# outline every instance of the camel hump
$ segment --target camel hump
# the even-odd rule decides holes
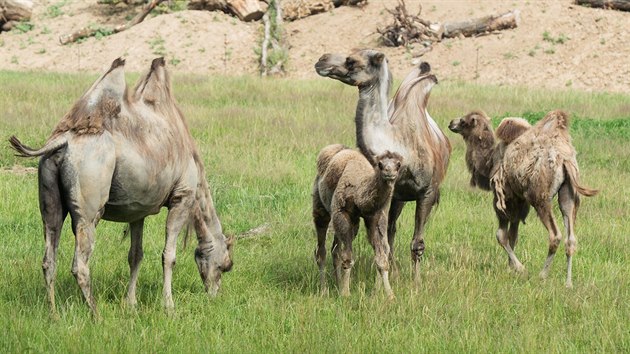
[[[330,163],[330,162],[335,155],[341,151],[349,148],[341,144],[333,144],[327,146],[320,150],[317,159],[317,172],[320,176],[324,174]]]
[[[559,130],[568,131],[569,119],[569,115],[565,112],[561,110],[555,110],[550,112],[540,121],[536,125],[541,131],[546,132],[552,132],[559,129]]]
[[[165,61],[163,57],[153,59],[150,69],[139,81],[134,91],[135,99],[142,100],[147,103],[152,104],[167,102],[172,102],[170,78],[165,66]]]
[[[525,119],[516,117],[508,117],[503,119],[497,128],[495,132],[497,138],[504,142],[505,144],[509,144],[524,133],[526,131],[530,129],[531,125]]]

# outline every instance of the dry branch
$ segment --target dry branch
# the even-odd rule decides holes
[[[11,30],[14,24],[20,21],[28,20],[31,18],[33,6],[33,1],[29,0],[0,0],[0,26],[2,26],[2,30]]]
[[[381,35],[381,39],[386,46],[401,46],[413,43],[422,43],[428,46],[432,43],[441,41],[444,38],[449,38],[463,36],[475,36],[490,32],[517,27],[520,20],[520,12],[517,10],[510,11],[503,14],[488,16],[482,18],[472,19],[460,22],[449,22],[445,23],[431,22],[421,17],[421,5],[416,15],[409,13],[404,0],[398,0],[398,5],[392,10],[387,10],[394,18],[394,22],[382,29],[376,29]]]
[[[575,0],[576,4],[584,6],[587,6],[595,8],[600,8],[617,10],[624,11],[630,11],[630,0]]]
[[[143,21],[150,12],[158,5],[165,0],[153,0],[145,6],[139,14],[135,16],[132,20],[124,24],[119,25],[111,29],[106,29],[107,32],[116,33],[121,32]],[[62,35],[59,38],[61,44],[63,45],[74,42],[82,38],[93,36],[100,31],[104,31],[102,29],[93,27],[84,27],[73,33],[72,34]]]

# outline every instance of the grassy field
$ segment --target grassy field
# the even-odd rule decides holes
[[[400,219],[396,256],[402,273],[391,283],[398,298],[390,302],[373,289],[376,274],[372,250],[361,231],[355,243],[356,260],[349,298],[340,298],[334,290],[329,297],[318,296],[317,269],[313,257],[315,238],[310,215],[310,195],[317,151],[328,143],[354,144],[354,113],[357,90],[330,80],[297,81],[183,76],[174,77],[175,93],[201,150],[218,212],[227,233],[236,235],[263,224],[271,225],[267,233],[236,242],[234,270],[224,276],[221,294],[213,300],[206,297],[193,260],[194,247],[179,247],[173,286],[177,313],[170,317],[163,313],[161,302],[161,258],[165,212],[146,220],[145,257],[139,278],[137,311],[124,307],[128,271],[127,254],[130,240],[122,238],[124,225],[103,221],[97,229],[97,243],[91,262],[93,287],[102,319],[93,322],[70,269],[75,241],[67,222],[62,235],[56,289],[60,320],[50,320],[41,266],[44,247],[38,205],[36,174],[16,167],[36,167],[38,161],[14,158],[5,140],[14,133],[30,146],[39,146],[72,104],[91,84],[96,76],[0,72],[0,130],[3,143],[0,149],[0,227],[1,241],[0,294],[0,348],[5,352],[404,352],[630,352],[630,274],[628,245],[630,241],[630,96],[487,86],[444,82],[434,88],[430,104],[431,114],[445,131],[449,120],[479,107],[495,118],[517,114],[535,120],[551,109],[563,108],[574,116],[571,128],[585,185],[601,189],[600,196],[583,200],[577,222],[578,252],[574,260],[574,289],[564,289],[565,261],[563,244],[547,281],[537,278],[547,252],[547,234],[533,212],[522,230],[517,254],[529,271],[522,277],[508,271],[506,255],[495,239],[496,222],[489,194],[470,188],[464,162],[464,145],[460,137],[447,131],[454,148],[439,207],[433,213],[425,236],[427,248],[422,265],[422,285],[416,289],[411,283],[409,245],[413,229],[413,207],[409,204]]]

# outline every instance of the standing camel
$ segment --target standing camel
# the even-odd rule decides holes
[[[335,236],[332,249],[334,269],[341,295],[348,296],[350,272],[354,262],[352,252],[352,243],[358,232],[360,218],[364,219],[369,241],[375,252],[375,260],[380,276],[376,284],[382,284],[389,299],[394,297],[389,281],[388,243],[386,237],[386,227],[387,209],[390,204],[394,186],[403,158],[399,155],[388,151],[381,155],[374,157],[375,165],[371,165],[363,154],[336,144],[327,146],[321,150],[317,159],[317,173],[313,189],[313,217],[318,239],[315,256],[319,269],[321,290],[323,294],[327,293],[325,274],[326,251],[325,247],[328,225],[332,221]]]
[[[319,75],[338,80],[346,84],[359,87],[359,98],[355,115],[357,145],[362,153],[374,164],[372,157],[389,150],[400,154],[404,161],[396,183],[388,216],[388,240],[390,247],[390,263],[394,264],[393,254],[396,231],[396,222],[406,202],[411,201],[416,202],[414,235],[410,245],[414,281],[419,282],[419,262],[425,250],[424,239],[424,229],[433,205],[439,201],[439,188],[445,176],[451,152],[450,143],[426,109],[431,89],[438,82],[427,63],[423,63],[406,77],[390,103],[388,98],[392,77],[384,54],[373,50],[359,50],[347,56],[336,54],[324,54],[314,66]]]
[[[142,77],[132,92],[128,92],[124,76],[124,60],[116,59],[111,66],[74,105],[58,124],[43,148],[37,149],[26,147],[15,136],[10,139],[11,146],[23,157],[41,156],[38,172],[40,209],[44,225],[45,247],[43,270],[52,312],[56,314],[54,289],[57,250],[62,226],[69,212],[75,237],[75,249],[72,271],[93,314],[98,314],[90,283],[89,259],[95,244],[95,227],[100,219],[128,223],[131,231],[131,245],[128,258],[131,273],[126,301],[132,306],[136,304],[135,292],[139,269],[143,254],[142,243],[144,218],[158,213],[162,206],[168,208],[165,247],[162,256],[164,284],[163,290],[164,304],[167,309],[174,308],[171,287],[172,273],[176,255],[176,238],[185,224],[192,221],[199,242],[194,256],[207,293],[215,295],[220,286],[221,274],[232,268],[231,251],[232,240],[224,236],[205,177],[202,161],[182,114],[173,98],[170,80],[163,58],[154,59],[148,73]]]
[[[520,273],[525,268],[513,253],[517,243],[519,222],[524,221],[528,213],[530,205],[534,207],[539,218],[549,233],[549,244],[548,255],[540,274],[543,279],[547,277],[552,261],[562,238],[561,233],[553,216],[551,203],[553,196],[557,195],[567,235],[566,243],[567,269],[566,287],[572,287],[572,258],[576,250],[577,243],[574,228],[577,212],[580,202],[579,195],[594,196],[598,191],[580,186],[576,152],[572,144],[568,129],[569,116],[564,112],[558,110],[550,112],[531,128],[526,122],[512,118],[503,120],[495,132],[500,140],[491,154],[482,151],[486,147],[494,145],[493,135],[483,134],[491,129],[490,122],[483,112],[473,112],[461,118],[451,121],[448,128],[463,136],[467,146],[467,163],[474,179],[476,175],[483,175],[488,171],[474,170],[469,167],[491,156],[492,162],[483,165],[490,165],[490,185],[495,195],[495,211],[500,224],[496,235],[498,243],[507,251],[510,266]],[[485,140],[485,144],[473,143]],[[476,157],[480,161],[470,161]]]

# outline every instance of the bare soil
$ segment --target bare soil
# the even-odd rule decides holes
[[[322,54],[328,52],[347,53],[353,49],[371,47],[385,52],[395,77],[400,79],[421,60],[429,61],[440,80],[460,80],[488,84],[619,92],[630,93],[630,13],[577,6],[570,0],[497,1],[463,0],[422,1],[422,17],[431,21],[448,22],[502,13],[516,8],[522,13],[519,28],[473,38],[450,39],[434,45],[432,51],[419,58],[413,58],[412,53],[420,47],[388,48],[379,45],[376,28],[388,24],[392,17],[384,8],[394,8],[396,0],[370,0],[363,8],[341,7],[332,11],[285,24],[286,36],[290,49],[287,78],[317,78],[312,66]],[[183,11],[152,17],[126,31],[65,46],[59,45],[58,36],[89,25],[113,26],[124,22],[134,11],[123,6],[114,8],[104,5],[97,5],[95,0],[73,1],[41,0],[36,2],[32,23],[36,26],[25,34],[17,31],[0,33],[0,69],[72,72],[100,72],[119,56],[127,58],[127,70],[139,72],[147,68],[151,59],[157,56],[165,56],[173,71],[206,75],[257,75],[257,48],[263,28],[261,22],[245,23],[219,12]],[[418,9],[419,1],[407,0],[408,8],[415,13]],[[49,10],[56,5],[63,14],[54,17]]]

